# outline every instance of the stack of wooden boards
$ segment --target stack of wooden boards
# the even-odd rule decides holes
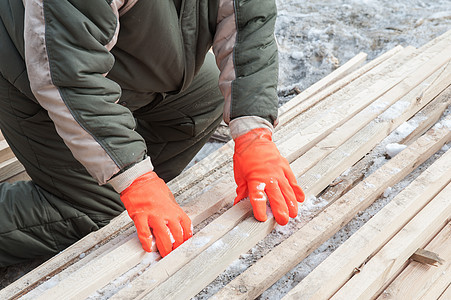
[[[338,231],[359,212],[367,208],[389,188],[402,180],[451,140],[451,116],[447,116],[437,123],[451,102],[451,30],[420,48],[399,46],[360,67],[367,55],[360,54],[280,108],[280,123],[273,137],[282,154],[287,158],[307,197],[317,196],[329,187],[329,204],[312,219],[214,295],[215,299],[251,299],[257,297]],[[100,230],[91,234],[0,291],[0,299],[82,299],[87,297],[121,299],[188,299],[196,295],[242,254],[247,252],[274,229],[275,222],[272,216],[265,222],[254,221],[248,200],[231,207],[235,193],[232,167],[233,141],[224,146],[170,182],[169,186],[195,226],[202,224],[193,237],[163,259],[158,260],[158,254],[146,254],[141,248],[130,219],[125,212]],[[450,299],[451,289],[451,151],[447,151],[285,296],[290,299],[387,299]],[[365,156],[399,126],[416,115],[420,116],[418,124],[402,141],[407,148],[362,180],[362,165],[370,163]],[[409,259],[420,247],[438,254],[443,259],[440,266],[425,265]],[[12,156],[2,156],[1,178],[22,171]],[[331,183],[346,170],[361,174],[352,182]]]

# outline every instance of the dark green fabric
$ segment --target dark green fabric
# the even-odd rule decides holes
[[[236,70],[236,78],[232,84],[232,96],[231,119],[244,116],[259,116],[267,120],[273,124],[277,117],[278,98],[277,93],[278,64],[277,47],[274,36],[274,27],[276,19],[276,5],[274,0],[254,1],[236,0],[235,4],[237,27],[237,40],[234,52],[234,63]]]
[[[142,0],[120,17],[120,29],[117,45],[109,52],[104,47],[113,36],[117,23],[108,0],[44,0],[44,14],[46,21],[46,45],[53,83],[57,86],[65,103],[80,126],[96,140],[119,168],[123,170],[142,160],[146,151],[145,143],[134,129],[135,124],[130,111],[114,102],[127,103],[128,108],[133,111],[149,104],[157,93],[176,94],[187,89],[202,64],[215,35],[219,0],[182,0],[164,1]],[[277,116],[277,51],[274,35],[274,26],[276,11],[274,0],[251,1],[247,0],[234,0],[237,26],[237,42],[233,54],[236,78],[232,85],[231,119],[243,116],[260,116],[273,123]],[[0,2],[0,17],[4,25],[0,29],[0,73],[31,99],[35,99],[30,92],[24,65],[23,20],[23,6],[21,1],[7,0]],[[105,178],[97,178],[102,182],[114,174],[104,174]]]
[[[124,210],[118,195],[109,185],[99,186],[80,163],[74,159],[71,153],[57,134],[53,124],[44,110],[20,92],[4,78],[0,76],[0,128],[15,154],[25,167],[33,181],[12,184],[0,183],[0,267],[22,261],[28,258],[57,253],[90,232],[103,226]],[[149,154],[155,166],[155,171],[164,179],[168,181],[178,175],[209,138],[221,120],[223,104],[223,99],[217,86],[218,72],[211,55],[190,87],[179,95],[168,95],[158,94],[149,105],[136,112],[138,123],[137,131],[147,140],[148,146],[152,150]]]
[[[121,88],[117,83],[107,78],[103,75],[111,70],[115,62],[115,58],[105,47],[113,37],[117,24],[116,17],[108,4],[104,1],[97,0],[93,1],[75,0],[70,1],[52,0],[44,0],[44,14],[46,22],[46,48],[49,59],[50,70],[53,83],[58,89],[64,102],[77,122],[86,131],[98,142],[120,169],[128,167],[143,159],[146,151],[144,140],[134,131],[135,123],[129,110],[115,103],[120,98]]]

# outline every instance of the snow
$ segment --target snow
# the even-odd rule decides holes
[[[200,248],[204,246],[210,242],[211,241],[211,237],[209,236],[198,236],[196,235],[192,237],[192,242],[195,247]]]
[[[145,253],[143,258],[140,263],[136,266],[109,283],[104,287],[102,289],[98,290],[85,299],[89,300],[105,300],[110,298],[120,290],[128,286],[133,285],[132,280],[140,275],[152,265],[162,258],[158,252],[151,252],[149,253]]]
[[[408,146],[396,143],[391,143],[386,145],[386,152],[389,157],[392,158],[395,156],[407,147]]]
[[[395,132],[400,135],[400,136],[404,138],[406,137],[414,131],[417,126],[413,124],[406,122],[405,122],[398,127]]]
[[[400,117],[403,112],[410,106],[410,102],[406,101],[398,101],[379,116],[379,119],[383,121],[396,119],[396,118]]]

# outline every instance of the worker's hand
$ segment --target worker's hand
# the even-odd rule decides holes
[[[283,226],[289,222],[289,216],[293,218],[297,216],[298,208],[297,202],[303,202],[305,197],[303,191],[299,186],[287,160],[281,156],[275,144],[272,142],[271,133],[268,129],[258,128],[252,130],[241,136],[235,139],[235,151],[233,159],[235,180],[237,184],[237,196],[234,205],[244,198],[249,197],[252,205],[255,218],[260,221],[267,221],[266,208],[266,200],[269,200],[271,209],[277,223]]]
[[[192,236],[191,220],[176,202],[173,195],[164,181],[158,177],[155,172],[149,172],[139,177],[127,188],[119,195],[130,216],[134,222],[138,236],[144,250],[148,252],[152,252],[152,233],[155,237],[156,241],[156,245],[162,257],[164,257]]]

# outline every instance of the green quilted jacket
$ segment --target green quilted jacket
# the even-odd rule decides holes
[[[274,36],[276,9],[274,0],[85,0],[5,0],[0,2],[0,71],[2,76],[47,110],[58,132],[74,155],[100,184],[111,182],[119,192],[136,177],[153,169],[150,160],[146,158],[146,146],[142,137],[134,131],[135,123],[132,112],[150,102],[154,93],[176,93],[186,89],[203,63],[207,51],[212,47],[221,73],[218,84],[225,98],[224,119],[227,123],[241,117],[252,116],[274,126],[277,116],[277,48]],[[150,97],[132,97],[136,94],[146,94]],[[119,104],[126,100],[127,108]]]

